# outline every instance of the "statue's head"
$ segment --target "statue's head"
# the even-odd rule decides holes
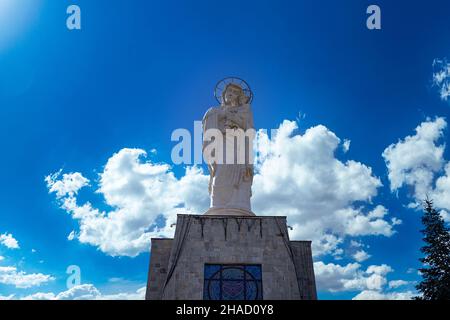
[[[225,88],[222,93],[222,105],[229,106],[237,106],[242,105],[248,103],[249,99],[249,97],[245,95],[243,88],[237,84],[233,83],[229,83]]]

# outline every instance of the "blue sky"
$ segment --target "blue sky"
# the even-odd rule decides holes
[[[383,152],[387,147],[415,134],[414,129],[423,122],[438,126],[437,117],[449,118],[450,106],[439,94],[439,86],[433,79],[433,61],[450,57],[448,5],[445,1],[375,1],[382,11],[382,30],[370,31],[366,27],[368,1],[227,1],[98,1],[0,0],[0,99],[0,176],[3,182],[0,194],[0,235],[12,235],[21,247],[16,249],[0,244],[0,267],[14,267],[19,273],[48,275],[54,279],[26,289],[0,282],[0,295],[18,298],[40,292],[57,294],[66,290],[66,268],[70,265],[80,265],[83,284],[93,284],[103,295],[137,291],[146,281],[149,253],[143,252],[131,257],[119,253],[115,256],[92,241],[67,240],[71,231],[79,232],[79,221],[60,208],[62,202],[49,189],[45,177],[62,169],[64,174],[78,172],[91,182],[76,192],[79,204],[90,202],[93,207],[110,212],[115,210],[98,189],[105,166],[115,153],[130,147],[145,150],[154,164],[171,164],[170,153],[174,143],[169,140],[175,128],[193,129],[193,120],[200,120],[206,110],[215,103],[212,92],[216,82],[225,76],[237,75],[249,82],[255,94],[253,109],[257,128],[277,128],[285,120],[295,121],[301,113],[296,134],[302,135],[310,128],[321,125],[341,139],[352,140],[348,152],[336,148],[334,156],[343,163],[353,160],[371,168],[371,175],[382,183],[373,195],[347,204],[346,208],[365,206],[365,214],[380,204],[387,210],[386,222],[395,217],[403,223],[391,225],[395,233],[390,235],[343,236],[341,260],[336,260],[337,252],[331,251],[314,258],[332,269],[330,263],[344,267],[357,262],[351,257],[350,240],[359,241],[371,257],[360,263],[361,274],[347,271],[359,279],[376,273],[384,277],[388,272],[367,273],[368,266],[385,264],[391,267],[387,280],[403,280],[409,283],[397,288],[374,290],[361,286],[357,289],[320,288],[319,299],[351,299],[364,290],[383,294],[412,291],[419,276],[408,268],[419,268],[420,228],[420,211],[405,207],[419,196],[420,182],[404,179],[403,186],[391,191],[392,182]],[[428,168],[433,177],[430,193],[448,195],[433,183],[445,175],[444,167],[450,156],[447,148],[433,166],[426,155],[404,170]],[[66,27],[66,8],[71,4],[79,4],[82,14],[82,30],[69,31]],[[441,127],[431,146],[441,146],[448,139],[448,130]],[[177,180],[185,174],[183,166],[171,166]],[[398,160],[399,151],[389,159]],[[444,202],[439,209],[450,210]]]

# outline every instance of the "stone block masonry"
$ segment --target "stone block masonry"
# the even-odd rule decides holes
[[[317,299],[316,292],[310,241],[290,241],[287,230],[286,217],[250,216],[236,216],[178,215],[174,239],[152,239],[151,254],[146,299],[151,300],[203,300],[204,272],[204,264],[259,264],[262,268],[262,277],[263,299],[272,300],[282,300]]]

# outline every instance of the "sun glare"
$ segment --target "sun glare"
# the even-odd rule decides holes
[[[21,35],[29,29],[36,17],[42,0],[0,0],[0,52],[2,52],[9,47],[14,45],[19,39]]]

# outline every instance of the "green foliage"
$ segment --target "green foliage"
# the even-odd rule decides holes
[[[420,260],[424,267],[419,270],[423,279],[415,288],[423,295],[415,299],[422,300],[450,300],[450,236],[449,229],[447,228],[443,219],[433,206],[432,200],[424,200],[424,213],[422,220],[425,229],[421,230],[424,236],[423,240],[426,244],[421,248],[421,252],[425,255]]]

